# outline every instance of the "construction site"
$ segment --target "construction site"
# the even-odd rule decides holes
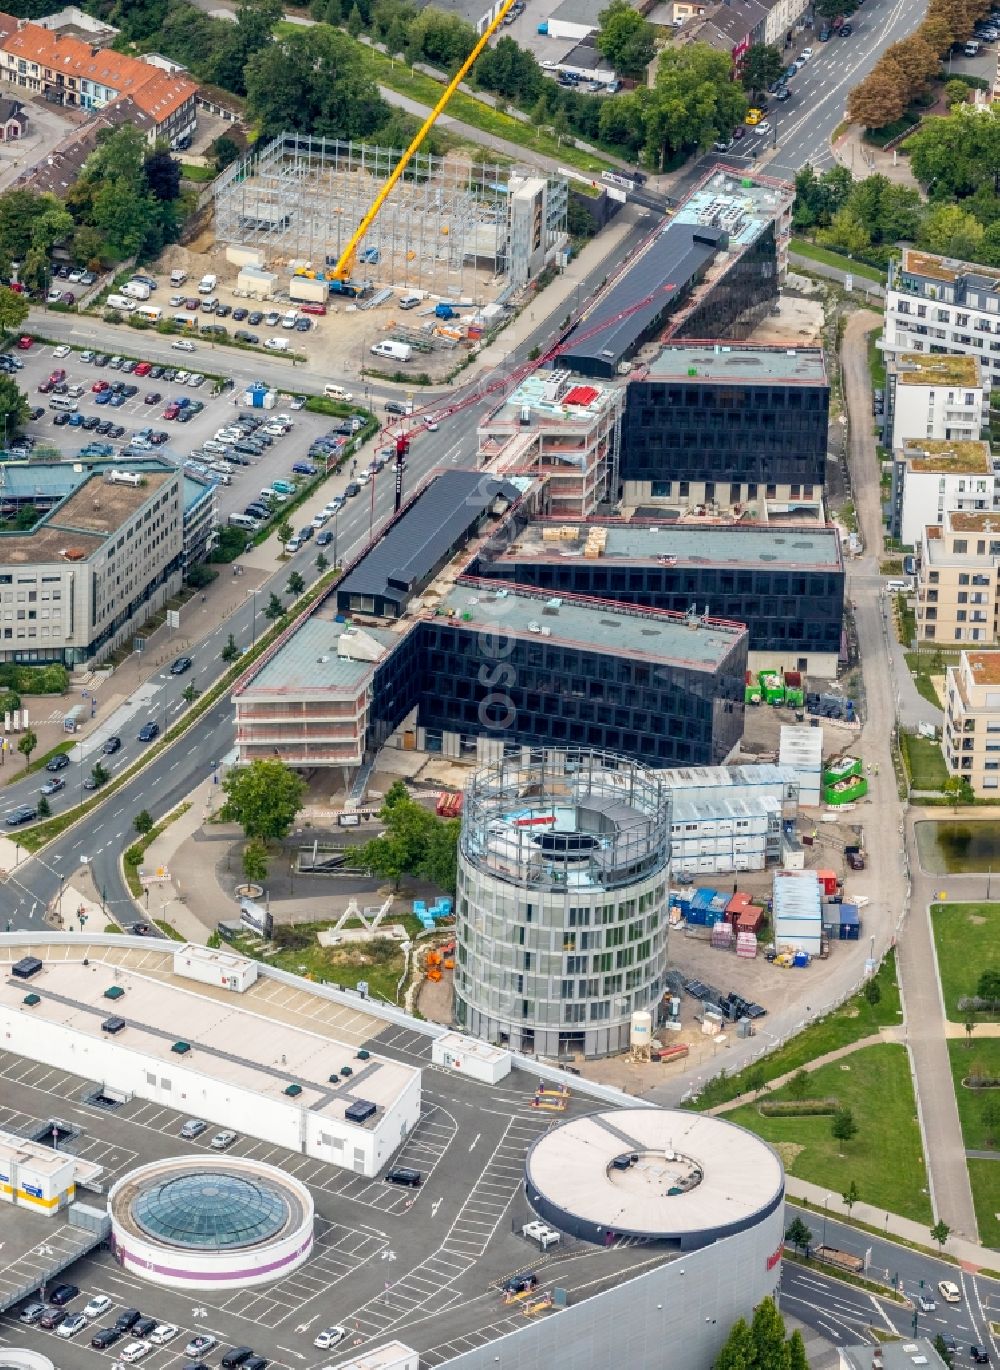
[[[412,156],[387,199],[356,245],[357,278],[366,278],[374,290],[389,288],[428,292],[445,298],[468,297],[473,304],[503,303],[536,276],[566,246],[567,180],[508,163],[475,161],[463,150],[441,157],[418,151]],[[278,137],[218,180],[215,193],[215,231],[220,243],[260,250],[272,269],[306,260],[319,273],[337,265],[403,156],[401,150],[288,133]]]

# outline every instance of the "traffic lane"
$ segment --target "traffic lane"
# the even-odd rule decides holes
[[[780,1288],[780,1302],[783,1309],[817,1330],[837,1345],[877,1340],[868,1330],[873,1325],[890,1330],[880,1312],[881,1306],[875,1298],[839,1281],[805,1269],[785,1260],[782,1265]]]
[[[848,39],[834,38],[823,44],[813,41],[815,56],[792,79],[792,89],[796,92],[801,110],[780,132],[778,154],[768,162],[768,174],[793,176],[806,162],[819,166],[830,161],[829,138],[842,119],[848,94],[869,72],[886,48],[917,26],[924,16],[902,0],[869,0],[850,18],[854,31]]]
[[[1000,1282],[965,1271],[950,1263],[848,1225],[828,1216],[824,1224],[823,1215],[787,1203],[786,1208],[791,1217],[800,1217],[812,1231],[814,1245],[825,1240],[828,1245],[865,1259],[870,1276],[894,1284],[913,1302],[922,1293],[929,1293],[938,1306],[934,1311],[919,1314],[920,1325],[932,1328],[932,1336],[943,1330],[951,1331],[967,1347],[972,1342],[984,1344],[1000,1355],[1000,1343],[991,1330],[989,1321],[1000,1313]],[[959,1304],[946,1304],[939,1294],[937,1286],[943,1279],[957,1283],[963,1298]],[[898,1311],[898,1305],[884,1303],[885,1310],[903,1332],[911,1331],[912,1311]]]

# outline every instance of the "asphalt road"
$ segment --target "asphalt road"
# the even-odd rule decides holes
[[[224,697],[178,743],[38,855],[17,865],[4,888],[4,916],[15,930],[40,926],[45,909],[58,900],[64,883],[86,863],[111,915],[128,924],[137,914],[120,872],[119,856],[132,839],[134,816],[144,808],[156,819],[178,803],[233,750],[233,710]],[[128,717],[112,716],[86,746],[83,757],[61,774],[70,780],[65,792],[51,801],[54,814],[80,798],[82,782],[107,734],[121,735],[123,748],[112,760],[111,770],[128,768],[144,746],[135,739],[142,722],[157,721],[165,732],[187,707],[180,696],[192,680],[203,694],[228,668],[219,656],[231,632],[239,647],[247,647],[268,625],[261,613],[272,590],[282,590],[291,571],[298,570],[308,586],[316,580],[314,541],[307,544],[258,589],[256,596],[185,653],[193,658],[192,670],[173,678],[166,668],[148,680],[126,708]],[[434,467],[474,463],[477,426],[483,413],[498,404],[499,394],[465,404],[441,423],[440,431],[415,438],[408,460],[404,496]],[[375,484],[374,503],[368,490],[346,505],[335,526],[340,559],[346,564],[391,515],[395,493],[390,467]],[[479,377],[433,406],[440,410],[483,392],[488,384],[526,359],[534,345],[550,345],[568,306],[560,301],[510,351],[493,373]],[[46,336],[114,352],[122,346],[122,330],[88,319],[48,314],[41,329]],[[267,359],[253,359],[248,367],[240,354],[219,349],[221,368],[240,382],[264,375],[271,384],[285,386],[285,369]],[[36,799],[41,781],[36,773],[3,790],[3,811]],[[604,262],[579,284],[578,300],[590,299],[609,272]],[[624,257],[649,233],[653,220],[644,214],[620,249]],[[167,342],[160,358],[154,335],[143,335],[143,350],[150,360],[177,361]],[[342,490],[349,477],[340,474],[320,486],[325,499]],[[314,377],[308,388],[319,389],[327,377]],[[296,371],[299,382],[310,381],[309,373]],[[198,364],[213,369],[199,353]]]
[[[882,1238],[878,1238],[822,1214],[801,1210],[789,1203],[786,1212],[788,1221],[799,1215],[812,1232],[814,1245],[822,1242],[866,1259],[868,1278],[892,1282],[913,1304],[921,1292],[936,1301],[935,1309],[917,1312],[916,1333],[932,1340],[941,1333],[952,1333],[960,1347],[955,1365],[971,1364],[968,1348],[974,1343],[984,1345],[994,1359],[1000,1352],[1000,1340],[990,1331],[990,1321],[1000,1320],[1000,1282],[974,1274]],[[787,1261],[782,1271],[781,1298],[782,1308],[838,1345],[860,1340],[858,1333],[869,1325],[908,1336],[914,1333],[913,1310]],[[948,1304],[938,1295],[937,1284],[944,1279],[958,1284],[962,1298],[958,1304]],[[831,1201],[841,1204],[838,1194]]]

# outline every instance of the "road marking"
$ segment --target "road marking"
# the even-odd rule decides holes
[[[472,1141],[469,1146],[469,1151],[471,1152],[477,1144],[481,1138],[481,1133],[477,1133],[475,1137]]]

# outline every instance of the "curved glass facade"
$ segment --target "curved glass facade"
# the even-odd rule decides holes
[[[141,1192],[132,1203],[132,1217],[147,1235],[180,1247],[222,1249],[248,1246],[274,1236],[286,1225],[289,1214],[287,1201],[276,1188],[235,1174],[215,1172],[184,1174]]]

